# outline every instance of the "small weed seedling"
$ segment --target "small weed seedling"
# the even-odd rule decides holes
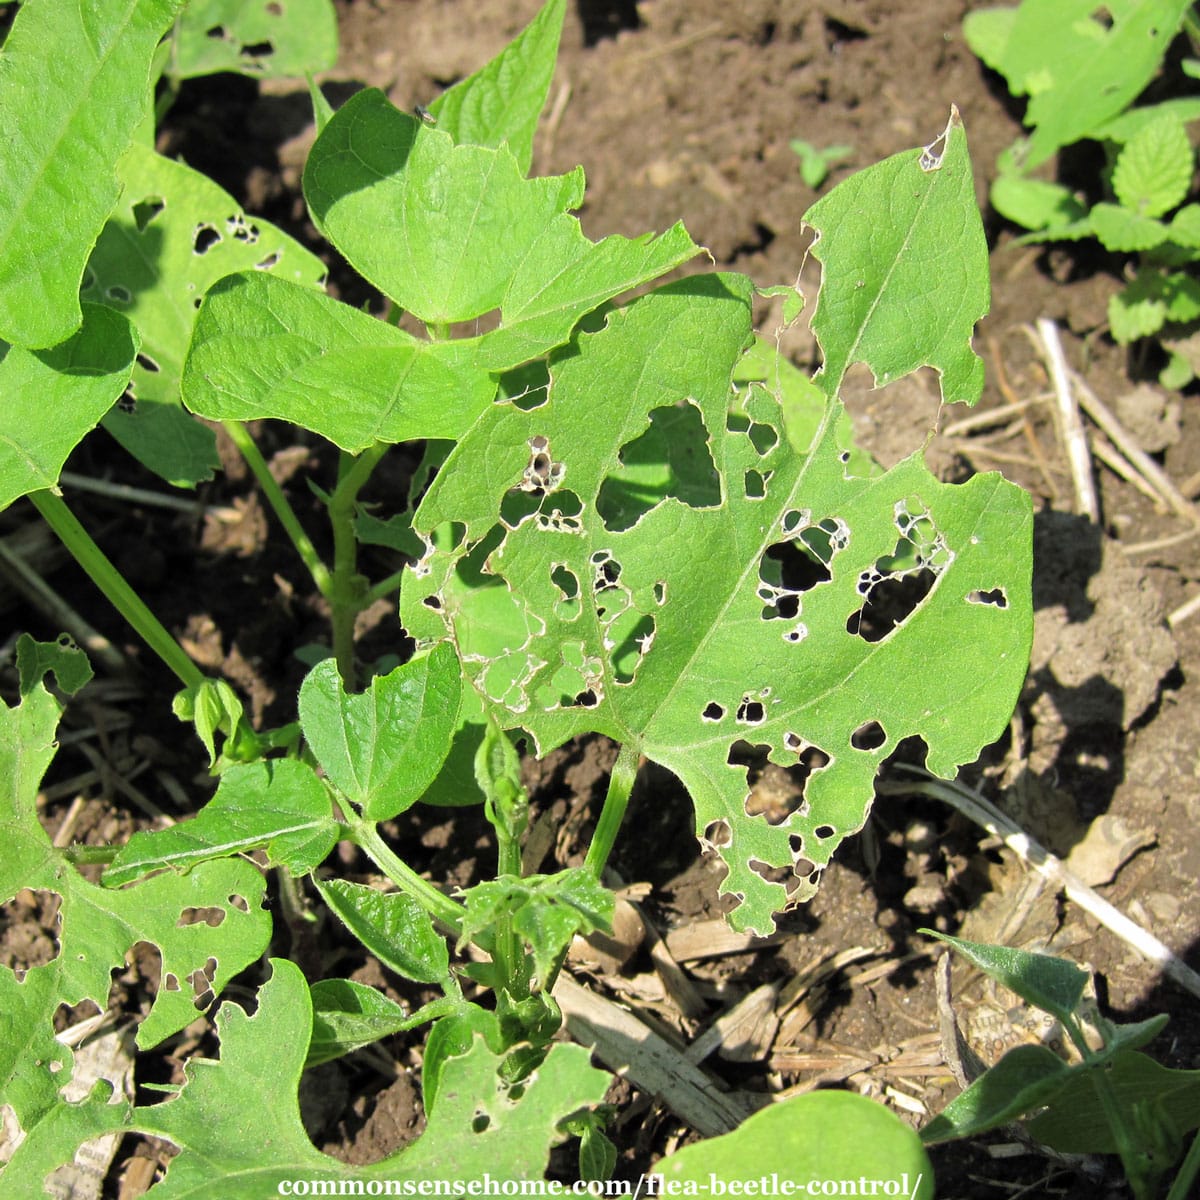
[[[827,179],[832,167],[848,159],[854,153],[851,145],[837,144],[821,148],[801,139],[794,139],[789,142],[789,147],[800,159],[800,174],[806,185],[815,191],[821,188]]]
[[[1130,107],[1161,67],[1171,42],[1182,27],[1194,40],[1200,31],[1188,0],[1158,0],[1105,6],[1026,0],[1017,8],[979,9],[963,23],[968,44],[985,63],[1005,76],[1012,94],[1030,96],[1025,122],[1034,128],[1029,138],[1002,153],[991,192],[991,203],[998,213],[1031,231],[1024,240],[1038,242],[1097,239],[1107,250],[1133,256],[1126,286],[1111,297],[1108,310],[1110,333],[1120,345],[1153,337],[1160,340],[1169,355],[1159,377],[1166,387],[1183,387],[1200,371],[1200,356],[1193,336],[1200,321],[1200,285],[1193,264],[1200,260],[1200,203],[1190,200],[1196,159],[1185,125],[1200,117],[1200,100],[1192,96]],[[1059,150],[1086,138],[1103,144],[1108,158],[1100,184],[1104,195],[1090,206],[1065,186],[1030,174]]]
[[[1041,1043],[1013,1047],[920,1131],[926,1144],[975,1135],[1027,1116],[1026,1129],[1035,1140],[1064,1154],[1118,1153],[1136,1200],[1154,1200],[1166,1174],[1180,1159],[1183,1136],[1200,1126],[1200,1072],[1165,1068],[1140,1050],[1163,1030],[1169,1018],[1164,1014],[1139,1023],[1118,1024],[1086,1009],[1087,972],[1062,959],[999,946],[979,944],[924,930],[949,944],[977,968],[1033,1006],[1053,1017],[1080,1058],[1072,1065]],[[1200,1139],[1194,1138],[1189,1153],[1170,1189],[1168,1200],[1185,1200],[1200,1169]]]
[[[615,300],[691,260],[699,250],[680,224],[658,236],[588,240],[573,213],[584,200],[584,174],[530,177],[533,137],[553,72],[566,0],[552,0],[495,60],[413,116],[366,89],[335,112],[314,92],[318,131],[303,177],[310,214],[323,236],[392,306],[379,320],[324,293],[319,261],[194,171],[151,150],[151,90],[158,73],[228,54],[235,23],[168,0],[100,0],[82,7],[26,0],[4,45],[0,82],[9,123],[0,182],[0,505],[27,496],[114,604],[183,683],[174,708],[204,740],[220,784],[193,818],[112,847],[53,847],[37,818],[37,789],[53,757],[62,703],[90,674],[79,650],[21,639],[17,699],[0,708],[0,902],[26,887],[62,897],[58,954],[21,975],[0,967],[0,1095],[24,1137],[3,1172],[5,1194],[35,1196],[84,1141],[118,1130],[163,1137],[179,1150],[154,1196],[262,1197],[287,1178],[374,1187],[384,1180],[540,1177],[554,1141],[578,1134],[582,1174],[598,1179],[614,1166],[598,1109],[609,1081],[583,1047],[561,1042],[553,985],[571,939],[608,923],[613,897],[600,883],[642,755],[674,771],[693,797],[697,835],[723,859],[735,926],[765,934],[783,908],[810,895],[837,844],[864,824],[878,767],[903,739],[922,738],[930,770],[948,776],[1004,729],[1025,672],[1030,638],[1030,500],[996,474],[942,484],[916,455],[883,473],[853,448],[838,389],[851,364],[866,363],[881,386],[925,365],[938,372],[945,401],[975,402],[984,374],[970,337],[988,302],[987,256],[958,114],[930,146],[900,153],[847,179],[807,212],[824,276],[812,321],[824,362],[811,380],[751,333],[752,283],[738,274],[699,274],[657,286],[622,307]],[[196,416],[225,425],[332,611],[330,653],[305,678],[290,725],[254,730],[229,684],[205,678],[73,517],[57,485],[64,460],[98,422],[164,480],[189,487],[213,471],[212,432]],[[102,1084],[68,1104],[73,1052],[53,1036],[59,1005],[107,1004],[111,973],[139,941],[161,953],[161,982],[136,1040],[146,1050],[181,1030],[272,942],[262,862],[290,889],[309,881],[326,908],[390,970],[427,986],[435,998],[411,1014],[363,983],[305,979],[294,962],[275,957],[251,1013],[228,999],[216,1014],[220,1059],[193,1059],[167,1102],[142,1105]],[[301,1124],[296,1091],[304,1068],[423,1024],[424,1135],[412,1146],[366,1168],[343,1165],[315,1150]],[[520,872],[528,803],[517,772],[520,741],[539,754],[586,733],[606,734],[621,747],[584,866],[545,876]],[[416,805],[483,803],[497,842],[496,877],[449,896],[395,855],[379,826]],[[318,486],[332,527],[332,557],[320,556],[243,424],[262,417],[293,423],[338,447],[338,476]],[[418,650],[406,664],[379,672],[355,657],[354,618],[368,603],[394,595]],[[391,447],[418,439],[426,448],[411,503],[368,511],[360,492]],[[768,816],[746,808],[756,772],[771,762],[804,785],[794,811]],[[337,841],[356,843],[388,881],[383,891],[336,877],[324,864]],[[412,564],[376,581],[359,573],[362,543],[406,550]],[[782,1137],[773,1123],[749,1128],[750,1143]],[[82,862],[106,864],[98,884],[79,871]],[[200,26],[217,46],[177,40]],[[424,328],[420,337],[399,328],[401,311]]]

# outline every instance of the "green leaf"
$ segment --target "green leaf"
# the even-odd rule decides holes
[[[166,73],[177,80],[221,72],[236,72],[254,77],[294,76],[333,68],[338,52],[336,12],[330,0],[200,0],[190,0],[176,27]]]
[[[314,1148],[301,1122],[297,1091],[311,1034],[312,1020],[308,986],[296,965],[275,958],[272,978],[259,991],[259,1007],[253,1016],[226,1002],[217,1014],[221,1059],[194,1059],[185,1067],[185,1084],[170,1102],[139,1108],[97,1092],[80,1104],[59,1106],[19,1147],[2,1175],[8,1195],[36,1196],[47,1174],[71,1158],[81,1141],[109,1131],[137,1131],[165,1138],[180,1149],[155,1192],[155,1200],[196,1200],[215,1193],[229,1200],[258,1200],[278,1193],[282,1183],[303,1180],[311,1186],[360,1191],[408,1182],[415,1188],[431,1178],[461,1179],[542,1180],[561,1120],[601,1101],[610,1077],[589,1065],[586,1047],[554,1045],[539,1070],[518,1089],[510,1088],[496,1075],[503,1061],[479,1038],[467,1053],[444,1064],[437,1108],[430,1114],[425,1133],[411,1145],[367,1167],[343,1164]]]
[[[481,1038],[495,1054],[504,1050],[496,1013],[472,1003],[465,1003],[460,1011],[440,1019],[433,1025],[423,1051],[421,1079],[423,1105],[428,1116],[433,1110],[442,1074],[448,1060],[468,1053]]]
[[[450,135],[394,108],[380,91],[368,90],[356,94],[335,114],[313,147],[304,174],[305,194],[316,225],[364,277],[402,307],[435,328],[472,320],[499,309],[500,328],[460,344],[480,366],[496,371],[513,366],[566,341],[579,318],[602,303],[690,259],[698,250],[680,224],[658,238],[627,239],[613,235],[596,244],[587,240],[570,211],[582,204],[584,185],[581,169],[564,176],[524,180],[519,163],[508,149],[455,144]]]
[[[967,42],[986,63],[1004,75],[1013,94],[1031,96],[1024,122],[1035,129],[1027,146],[1026,167],[1031,168],[1046,160],[1059,148],[1091,135],[1123,110],[1138,96],[1157,70],[1192,0],[1112,0],[1103,7],[1106,20],[1101,20],[1095,0],[1024,0],[1017,9],[974,12],[963,22]]]
[[[103,876],[105,886],[116,887],[162,867],[185,871],[206,860],[265,850],[271,866],[284,866],[295,876],[314,870],[331,851],[343,827],[332,816],[327,790],[309,767],[295,760],[274,760],[230,767],[222,777],[217,792],[195,817],[160,831],[137,831],[117,854]]]
[[[19,9],[0,56],[0,108],[5,114],[5,146],[0,188],[0,338],[24,347],[44,347],[61,342],[79,328],[82,318],[77,294],[85,263],[120,192],[116,165],[149,108],[151,62],[156,46],[182,6],[183,0],[95,0],[79,5],[46,0],[28,0]]]
[[[137,403],[133,412],[112,411],[104,426],[139,461],[172,484],[186,487],[211,478],[218,463],[214,433],[180,409],[180,390],[183,362],[197,317],[197,302],[215,281],[234,271],[253,269],[302,284],[316,285],[324,279],[326,266],[294,240],[263,220],[248,217],[232,197],[201,173],[135,143],[119,164],[123,194],[92,253],[84,278],[83,299],[104,303],[128,316],[141,332],[141,351],[132,375],[131,393]]]
[[[566,5],[565,0],[548,0],[533,21],[487,65],[441,94],[429,107],[440,129],[449,134],[456,144],[471,144],[496,148],[506,143],[523,174],[530,170],[534,134],[553,76]]]
[[[1127,1050],[1116,1054],[1106,1068],[1107,1077],[1128,1127],[1134,1126],[1134,1105],[1153,1102],[1159,1104],[1180,1134],[1200,1127],[1200,1071],[1169,1069],[1143,1053]],[[1092,1080],[1078,1071],[1046,1112],[1033,1118],[1026,1127],[1035,1139],[1063,1153],[1117,1153],[1118,1147]]]
[[[1000,215],[1027,229],[1053,234],[1058,227],[1071,225],[1086,218],[1088,210],[1070,190],[1058,184],[1002,173],[993,182],[990,192],[990,200],[993,207]]]
[[[1168,290],[1165,278],[1159,271],[1142,270],[1123,291],[1110,297],[1108,307],[1108,315],[1111,335],[1120,344],[1128,344],[1141,338],[1153,335],[1161,329],[1167,318]]]
[[[1168,228],[1170,238],[1173,242],[1190,249],[1200,249],[1200,204],[1192,203],[1179,209],[1172,219]]]
[[[54,487],[68,455],[125,390],[138,346],[136,332],[123,316],[97,305],[83,305],[83,326],[66,341],[50,349],[33,351],[0,345],[0,510],[28,492]]]
[[[322,661],[308,674],[300,690],[299,709],[304,735],[331,782],[374,822],[389,819],[418,801],[445,761],[457,722],[462,681],[453,652],[441,647],[373,680],[369,688],[360,695],[346,695],[333,660]]]
[[[1189,190],[1195,163],[1195,157],[1182,121],[1172,116],[1164,116],[1141,130],[1122,148],[1113,170],[1112,183],[1116,197],[1122,206],[1142,216],[1159,217],[1182,203]]]
[[[895,155],[846,179],[810,208],[803,219],[818,232],[811,253],[823,264],[823,282],[811,325],[825,360],[815,380],[830,397],[836,394],[849,365],[866,362],[880,387],[924,365],[939,371],[944,400],[976,403],[982,391],[984,368],[969,344],[976,323],[987,311],[989,300],[986,243],[976,202],[966,138],[956,109],[944,133],[932,146]]]
[[[1075,1013],[1088,980],[1088,973],[1063,959],[1002,946],[971,942],[924,928],[922,933],[947,943],[985,974],[1034,1006],[1052,1015],[1064,1026],[1075,1022]]]
[[[1141,105],[1130,109],[1093,130],[1093,137],[1123,144],[1129,141],[1148,125],[1169,116],[1186,124],[1200,119],[1200,97],[1180,97],[1155,104]]]
[[[20,696],[25,697],[40,684],[48,673],[53,672],[58,687],[69,695],[75,695],[94,676],[86,654],[78,648],[67,634],[60,635],[57,641],[51,643],[37,642],[27,634],[21,634],[17,640],[16,653]]]
[[[219,732],[226,738],[230,736],[243,718],[243,705],[226,680],[205,678],[200,684],[189,685],[174,696],[171,707],[174,715],[182,721],[194,724],[198,736],[208,752],[210,767],[217,762],[217,753],[214,742],[214,735]]]
[[[495,392],[495,382],[485,372],[462,365],[466,357],[457,343],[427,343],[319,292],[258,273],[242,273],[220,280],[209,292],[201,308],[183,373],[183,400],[194,413],[216,420],[284,419],[315,432],[354,454],[378,441],[397,442],[426,437],[455,438],[488,406]]]
[[[311,985],[310,994],[313,1011],[312,1033],[305,1065],[309,1067],[339,1057],[391,1035],[411,1028],[423,1018],[410,1016],[405,1010],[377,989],[351,980],[334,979],[320,981]]]
[[[461,440],[426,494],[414,521],[433,546],[401,588],[401,621],[420,644],[452,639],[466,675],[506,726],[528,730],[540,755],[576,735],[595,730],[629,745],[678,774],[694,800],[697,833],[718,847],[729,869],[721,891],[744,898],[731,917],[739,927],[768,933],[789,895],[775,871],[807,861],[820,870],[841,838],[862,826],[878,764],[908,735],[925,738],[930,770],[949,776],[1003,730],[1026,671],[1030,634],[1029,497],[994,474],[978,476],[964,485],[942,485],[914,458],[866,479],[846,473],[848,427],[840,403],[831,402],[808,456],[793,449],[778,399],[759,389],[731,421],[730,375],[750,334],[750,285],[740,276],[697,276],[661,288],[609,315],[602,331],[582,335],[551,367],[549,396],[538,408],[496,403]],[[720,484],[718,502],[699,508],[669,494],[626,530],[607,528],[598,508],[599,495],[627,449],[651,428],[651,413],[687,406],[700,413],[695,453],[709,455]],[[752,763],[768,760],[803,777],[804,803],[778,824],[746,813]],[[869,628],[875,593],[909,585],[935,583],[895,627]],[[908,567],[892,561],[914,539],[921,546]],[[812,894],[811,870],[804,868],[797,895]],[[595,420],[597,397],[605,403],[604,421]]]
[[[40,682],[30,688],[16,709],[0,705],[0,838],[6,850],[0,861],[0,905],[8,902],[23,887],[61,896],[59,950],[50,962],[28,969],[20,979],[8,967],[0,967],[0,1102],[11,1104],[26,1132],[59,1105],[60,1091],[71,1078],[72,1051],[55,1040],[54,1018],[60,1006],[91,1000],[102,1010],[108,1005],[112,970],[123,969],[126,954],[139,942],[152,943],[161,953],[162,975],[149,1014],[138,1028],[137,1045],[146,1049],[195,1020],[198,1007],[266,949],[271,930],[270,918],[261,905],[266,883],[252,864],[229,861],[205,864],[184,876],[160,875],[122,891],[111,891],[86,881],[50,841],[38,818],[36,800],[41,779],[55,752],[54,736],[62,708]],[[211,911],[219,921],[214,927],[196,918]]]
[[[1138,252],[1148,250],[1165,242],[1169,234],[1168,226],[1153,217],[1144,216],[1118,205],[1101,202],[1093,206],[1090,212],[1090,222],[1095,235],[1107,249],[1120,252]]]
[[[431,917],[408,895],[400,892],[384,893],[369,887],[342,880],[316,881],[324,901],[354,935],[385,965],[402,976],[419,982],[438,983],[445,980],[449,969],[448,949],[445,941],[434,928]]]
[[[1041,1106],[1056,1103],[1081,1069],[1070,1067],[1045,1046],[1028,1044],[1012,1048],[992,1067],[987,1070],[921,1130],[921,1139],[927,1144],[973,1136],[1005,1124]]]
[[[896,1185],[892,1193],[916,1200],[934,1200],[934,1180],[931,1165],[916,1133],[883,1104],[852,1092],[818,1091],[789,1098],[753,1114],[730,1134],[694,1143],[661,1159],[654,1168],[662,1180],[663,1194],[694,1194],[687,1185],[696,1185],[707,1195],[712,1180],[725,1185],[729,1194],[770,1194],[763,1185],[785,1179],[796,1184],[796,1194],[824,1195],[821,1184],[841,1180],[876,1180]],[[735,1190],[736,1183],[750,1186]]]
[[[587,868],[571,868],[553,875],[505,876],[475,885],[462,893],[466,909],[461,928],[460,946],[474,939],[479,932],[493,926],[501,916],[511,916],[513,930],[525,939],[533,951],[536,979],[544,986],[555,962],[577,934],[585,935],[599,929],[610,930],[615,900],[611,892]]]

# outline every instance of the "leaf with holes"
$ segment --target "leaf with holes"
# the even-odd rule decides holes
[[[965,134],[956,109],[942,135],[930,146],[897,154],[850,177],[807,211],[804,221],[818,232],[811,253],[823,264],[823,279],[812,326],[825,360],[815,380],[828,395],[836,395],[848,366],[866,362],[880,387],[924,365],[938,369],[944,401],[975,404],[982,392],[983,365],[970,346],[975,323],[987,312],[989,298],[987,247],[977,206]]]
[[[64,341],[81,325],[78,291],[85,263],[120,192],[117,163],[150,107],[151,63],[157,44],[183,6],[183,0],[91,0],[86,4],[63,4],[48,0],[29,0],[19,9],[0,56],[0,106],[6,117],[0,188],[0,337],[20,346],[45,347]]]
[[[311,1037],[312,1012],[308,986],[296,965],[274,958],[272,978],[259,990],[257,1011],[252,1017],[230,1002],[223,1005],[216,1021],[221,1044],[220,1060],[195,1058],[185,1067],[185,1083],[169,1102],[135,1108],[123,1099],[111,1104],[102,1087],[77,1105],[60,1105],[26,1138],[2,1173],[7,1195],[35,1196],[49,1173],[72,1157],[79,1143],[106,1132],[134,1130],[166,1139],[179,1149],[153,1194],[167,1200],[217,1193],[229,1200],[259,1200],[298,1180],[336,1194],[371,1194],[395,1183],[415,1188],[433,1178],[543,1180],[551,1146],[562,1138],[558,1127],[567,1117],[601,1102],[611,1077],[590,1065],[587,1048],[556,1043],[538,1070],[518,1087],[510,1087],[497,1075],[503,1060],[479,1036],[463,1055],[446,1060],[441,1069],[437,1105],[417,1142],[365,1167],[343,1163],[315,1149],[301,1120],[297,1091]]]
[[[231,196],[200,172],[134,144],[119,165],[124,193],[93,251],[84,278],[83,299],[106,304],[131,318],[143,338],[129,391],[137,407],[109,413],[104,427],[148,468],[170,482],[185,487],[210,478],[218,464],[213,433],[180,409],[180,386],[183,363],[201,300],[208,288],[225,274],[252,269],[313,288],[325,278],[324,263],[268,222],[249,218]]]
[[[54,958],[18,976],[7,967],[0,967],[0,1100],[11,1104],[26,1132],[58,1103],[62,1086],[71,1078],[72,1052],[55,1040],[54,1018],[59,1006],[91,1000],[102,1010],[108,1006],[112,970],[123,968],[126,956],[137,943],[149,943],[161,953],[162,975],[154,1002],[137,1035],[139,1047],[151,1046],[188,1025],[236,973],[260,956],[268,944],[272,922],[261,906],[266,882],[253,864],[232,860],[203,864],[185,875],[163,874],[118,892],[89,883],[50,841],[38,818],[36,800],[39,783],[55,752],[54,737],[62,707],[41,682],[29,685],[17,707],[0,706],[0,835],[6,850],[0,862],[0,904],[7,903],[23,888],[61,897],[59,947]]]
[[[176,79],[230,71],[255,77],[296,76],[333,68],[338,48],[336,13],[330,0],[191,0],[175,28],[166,74]]]
[[[862,826],[879,764],[906,737],[924,738],[931,770],[949,775],[1004,729],[1026,669],[1030,637],[1030,505],[1026,494],[992,474],[955,487],[935,480],[916,456],[870,477],[848,473],[844,410],[831,401],[807,456],[789,444],[784,414],[770,389],[732,393],[730,376],[750,335],[750,285],[740,276],[700,276],[662,287],[619,311],[551,363],[549,396],[530,410],[498,402],[461,441],[428,491],[414,521],[431,545],[402,590],[402,621],[421,641],[453,640],[472,684],[509,726],[527,729],[541,754],[579,733],[598,730],[675,771],[693,796],[698,834],[717,846],[729,870],[721,891],[741,897],[733,922],[762,933],[793,895],[808,895],[837,842]],[[790,773],[794,794],[781,810],[756,809],[755,777],[769,763]],[[594,419],[594,397],[605,397],[605,420]]]

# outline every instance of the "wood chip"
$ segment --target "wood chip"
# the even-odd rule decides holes
[[[787,935],[777,933],[764,938],[731,930],[723,919],[714,919],[678,927],[668,932],[665,939],[668,951],[676,962],[682,963],[748,952],[778,944]]]

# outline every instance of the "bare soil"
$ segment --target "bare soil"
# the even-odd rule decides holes
[[[930,459],[947,478],[998,468],[1032,491],[1035,505],[1035,659],[1009,735],[964,776],[1093,882],[1102,894],[1199,969],[1196,826],[1200,769],[1200,617],[1166,619],[1198,591],[1195,528],[1101,466],[1102,524],[1074,515],[1071,478],[1052,412],[1046,371],[1026,334],[1039,316],[1057,321],[1069,359],[1181,488],[1194,487],[1200,467],[1200,415],[1195,397],[1161,394],[1105,333],[1105,306],[1120,265],[1081,250],[1022,249],[985,204],[991,164],[1020,131],[1019,110],[962,42],[963,0],[746,0],[580,0],[569,12],[558,73],[535,152],[538,173],[585,166],[589,187],[581,221],[590,238],[665,229],[680,217],[719,267],[745,271],[761,285],[816,281],[800,216],[817,197],[802,181],[789,139],[854,147],[826,188],[854,170],[938,136],[953,104],[963,113],[992,248],[993,305],[976,341],[989,367],[984,409],[1028,401],[1022,413],[956,433],[957,412],[938,413],[935,384],[919,378],[877,392],[860,382],[851,398],[863,444],[887,463],[920,446],[940,418]],[[1064,953],[1093,969],[1101,1002],[1120,1020],[1170,1012],[1172,1025],[1151,1050],[1171,1066],[1200,1067],[1198,1000],[1034,876],[1007,849],[933,799],[881,795],[865,834],[843,848],[811,905],[785,919],[783,938],[769,947],[683,964],[707,1010],[699,1019],[682,1016],[668,994],[646,999],[654,971],[644,945],[624,967],[598,971],[592,985],[654,1014],[684,1042],[755,987],[813,974],[803,1021],[786,1014],[775,1039],[706,1064],[731,1086],[768,1093],[828,1083],[873,1093],[918,1124],[958,1091],[940,1044],[932,945],[921,926]],[[202,493],[208,516],[80,497],[88,526],[198,662],[245,690],[257,720],[284,721],[305,667],[295,650],[325,637],[323,608],[232,452],[225,473]],[[153,821],[155,808],[182,816],[208,795],[212,782],[162,702],[172,683],[67,562],[36,539],[31,512],[16,507],[0,533],[28,537],[47,577],[136,666],[136,688],[104,674],[72,710],[41,812],[51,832],[85,842],[111,841]],[[187,84],[159,146],[210,173],[252,209],[318,246],[299,193],[299,174],[313,134],[302,89],[224,78]],[[325,83],[335,103],[362,85],[380,86],[403,108],[426,102],[493,55],[536,10],[535,0],[342,0],[342,58]],[[664,934],[719,915],[714,868],[698,854],[687,800],[669,776],[645,770],[613,867],[641,895],[643,916]],[[379,1159],[420,1133],[419,1039],[326,1067],[305,1096],[315,1143],[352,1162]],[[1004,1133],[933,1151],[940,1197],[1126,1195],[1113,1163],[1075,1170]],[[546,844],[542,869],[579,861],[602,795],[613,748],[593,739],[525,764],[536,813],[560,832]],[[435,879],[463,884],[492,868],[489,832],[479,813],[441,810],[402,817],[392,831],[399,851]],[[624,1089],[631,1115],[616,1125],[622,1175],[635,1175],[690,1133],[662,1104]],[[955,967],[956,1013],[985,1059],[1030,1032],[1020,1013]],[[322,449],[265,422],[255,432],[316,536],[323,527],[304,477],[329,478]],[[280,931],[306,968],[364,979],[413,1002],[420,993],[325,933],[318,946],[297,925]],[[6,908],[0,928],[0,963],[27,966],[53,953],[54,913],[36,896]],[[163,1148],[130,1140],[118,1154],[105,1194],[130,1198],[148,1187]],[[70,463],[71,470],[158,488],[98,438]],[[405,652],[396,614],[385,604],[366,619],[366,655]],[[132,963],[113,1000],[136,1016],[157,982],[154,963]],[[52,638],[56,620],[3,592],[7,627]],[[139,1056],[140,1079],[171,1077],[186,1050],[213,1037],[202,1020],[166,1062]],[[404,487],[409,466],[397,461],[373,484],[383,496]],[[331,261],[335,289],[354,302],[375,300]],[[812,341],[798,330],[784,343],[797,363],[816,366]],[[376,551],[367,573],[381,577],[398,564]],[[759,327],[773,332],[780,315],[764,303]],[[857,947],[843,967],[828,960]]]

